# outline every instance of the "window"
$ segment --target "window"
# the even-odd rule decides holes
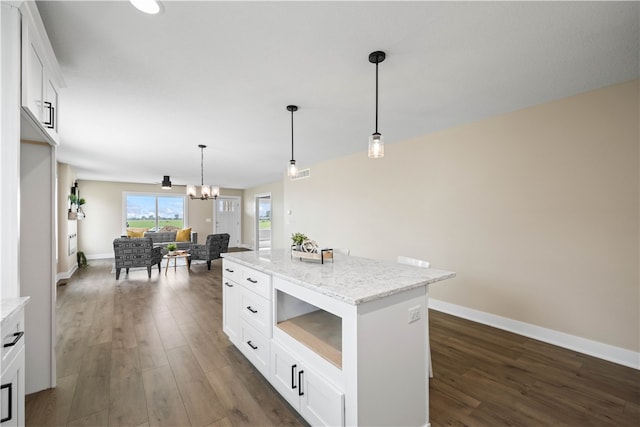
[[[145,193],[124,193],[123,196],[124,201],[125,219],[126,228],[145,228],[152,231],[158,231],[168,226],[178,229],[185,228],[186,205],[184,196],[178,196],[160,195]]]

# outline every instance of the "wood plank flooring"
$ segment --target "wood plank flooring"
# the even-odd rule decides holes
[[[184,266],[165,275],[154,270],[149,280],[146,271],[133,271],[116,282],[109,260],[91,261],[88,268],[79,270],[66,285],[58,287],[57,314],[57,388],[29,395],[26,400],[26,423],[30,426],[98,426],[117,425],[140,426],[303,426],[307,425],[228,340],[222,331],[221,298],[221,260],[213,261],[211,272],[203,265],[193,265],[190,274]],[[640,426],[640,373],[634,370],[437,312],[430,311],[434,377],[430,384],[431,426],[459,425],[478,426],[516,425],[521,426],[562,425]]]

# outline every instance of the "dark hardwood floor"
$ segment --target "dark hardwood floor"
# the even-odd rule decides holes
[[[115,425],[144,426],[166,425],[253,426],[290,426],[306,424],[232,345],[221,330],[221,260],[214,261],[211,272],[203,265],[193,265],[191,274],[183,266],[165,275],[154,270],[149,281],[146,271],[134,271],[116,281],[109,261],[91,261],[89,267],[78,271],[66,285],[58,287],[57,314],[57,369],[58,387],[27,396],[26,421],[29,426],[79,425],[90,426]],[[640,424],[640,377],[637,371],[431,310],[431,342],[435,377],[430,384],[431,425],[501,426],[584,425],[636,426]]]

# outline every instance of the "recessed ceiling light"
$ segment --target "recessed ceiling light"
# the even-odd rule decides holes
[[[159,2],[155,0],[130,0],[131,4],[139,10],[145,13],[150,14],[158,14],[162,10],[161,6]]]

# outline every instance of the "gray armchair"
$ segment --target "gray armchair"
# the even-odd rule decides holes
[[[116,280],[118,280],[122,268],[126,269],[128,275],[130,267],[146,267],[148,272],[148,277],[151,278],[151,267],[157,264],[159,272],[161,271],[162,252],[160,247],[153,247],[153,243],[152,239],[148,237],[138,238],[128,238],[116,238],[113,242],[115,260]]]
[[[201,244],[191,245],[191,260],[206,260],[209,271],[211,268],[211,261],[220,258],[221,253],[227,252],[230,235],[226,233],[220,234],[211,234],[207,236],[205,244]]]

